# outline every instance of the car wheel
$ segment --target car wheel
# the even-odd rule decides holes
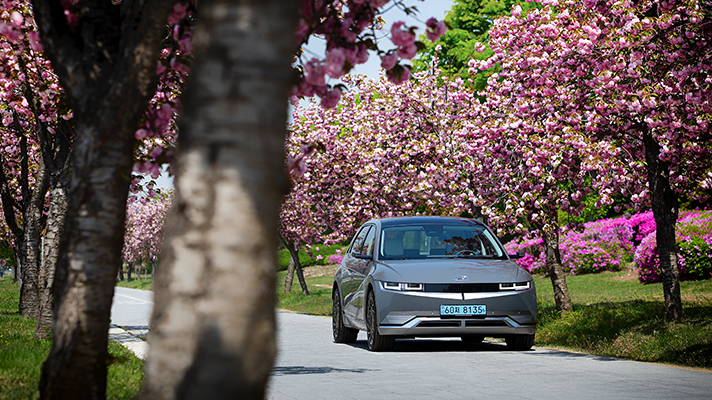
[[[395,337],[391,336],[382,336],[378,331],[378,318],[377,307],[374,294],[371,290],[368,295],[366,307],[367,310],[366,315],[367,337],[368,346],[369,350],[376,352],[391,350],[394,346],[395,342]]]
[[[462,336],[461,339],[464,343],[473,344],[477,344],[481,343],[484,339],[484,336],[480,335],[469,335],[465,336]]]
[[[514,335],[516,336],[507,337],[505,340],[507,345],[510,350],[517,351],[524,351],[529,350],[533,346],[534,340],[534,335]]]
[[[339,343],[353,343],[356,341],[358,334],[358,330],[346,327],[343,323],[343,316],[341,306],[341,302],[338,290],[335,290],[333,298],[332,319],[332,330],[334,342]]]

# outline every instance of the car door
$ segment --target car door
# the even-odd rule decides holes
[[[365,326],[365,280],[374,264],[374,248],[376,232],[376,227],[373,225],[366,235],[360,255],[357,256],[359,260],[355,265],[353,276],[353,285],[357,287],[352,299],[352,303],[354,307],[355,319]]]
[[[353,320],[357,313],[357,309],[355,303],[355,297],[359,287],[363,281],[363,259],[361,254],[364,242],[369,232],[373,229],[371,224],[363,226],[356,234],[348,251],[344,259],[344,265],[347,270],[341,281],[341,289],[343,300],[343,308],[345,317],[350,320]]]

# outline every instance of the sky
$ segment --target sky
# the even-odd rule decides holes
[[[416,0],[405,0],[404,4],[408,6],[415,6],[418,10],[418,14],[414,16],[406,15],[401,10],[393,7],[381,16],[386,20],[382,30],[386,35],[389,31],[393,23],[399,21],[404,21],[406,26],[418,26],[417,35],[425,34],[425,21],[431,17],[442,20],[453,5],[454,0],[428,0],[424,1]],[[355,66],[350,74],[361,74],[373,79],[379,78],[380,63],[380,59],[374,52],[370,52],[370,57],[367,63]],[[324,41],[318,38],[311,38],[307,47],[307,51],[312,51],[324,59]],[[395,47],[387,37],[382,39],[382,46],[385,50]]]
[[[416,35],[425,34],[425,21],[431,17],[442,20],[453,5],[454,0],[405,0],[403,3],[408,6],[415,6],[418,10],[418,14],[414,16],[405,15],[401,10],[394,7],[382,15],[385,21],[382,31],[386,34],[390,29],[393,23],[399,21],[404,21],[406,26],[416,26],[420,28],[416,31]],[[380,63],[380,59],[375,53],[371,52],[369,59],[365,64],[358,65],[350,72],[353,74],[361,74],[373,79],[379,78]],[[325,45],[323,40],[315,37],[312,37],[305,51],[314,53],[314,57],[324,58],[324,49]],[[164,172],[156,181],[157,187],[162,187],[173,188],[173,178],[169,176],[164,167]],[[394,46],[387,37],[382,38],[383,48],[388,49]],[[339,82],[338,80],[332,79],[326,83],[334,84]],[[307,105],[309,101],[304,101],[300,104]],[[290,108],[289,116],[291,121],[291,110]],[[314,101],[318,101],[317,97]]]

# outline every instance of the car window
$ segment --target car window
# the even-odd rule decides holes
[[[436,224],[415,224],[384,227],[380,237],[380,256],[385,259],[404,259],[454,257],[483,258],[506,258],[506,254],[499,243],[495,235],[485,227],[479,224],[465,222],[460,223]]]
[[[364,241],[371,227],[372,226],[368,225],[361,228],[354,238],[352,244],[351,253],[356,254],[360,254],[363,246]]]
[[[365,238],[363,247],[361,253],[363,255],[373,255],[373,250],[375,239],[375,234],[376,228],[371,228]]]

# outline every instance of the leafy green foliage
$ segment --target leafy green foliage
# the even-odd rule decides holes
[[[0,266],[2,266],[4,261],[6,267],[14,267],[16,264],[14,253],[14,249],[8,245],[4,243],[0,242]]]
[[[336,253],[348,244],[340,243],[328,246],[322,245],[313,246],[309,251],[301,250],[299,252],[299,258],[302,267],[308,267],[314,265],[326,265],[328,262],[327,258],[328,256]],[[280,249],[277,254],[278,258],[278,270],[282,271],[287,269],[291,257],[289,251],[285,249]]]
[[[447,33],[439,38],[435,43],[425,40],[420,40],[425,44],[426,48],[420,55],[418,59],[413,60],[413,66],[416,71],[428,70],[432,66],[433,60],[436,54],[440,61],[439,65],[446,76],[453,77],[458,76],[465,80],[472,79],[471,87],[478,91],[484,90],[488,77],[501,69],[497,66],[493,67],[481,73],[474,75],[469,72],[468,61],[473,58],[477,60],[483,60],[488,58],[494,53],[487,45],[489,37],[488,32],[494,20],[498,17],[509,14],[512,6],[519,4],[525,12],[535,7],[540,7],[539,3],[531,3],[520,0],[458,0],[444,20],[449,26]],[[486,50],[480,53],[476,51],[475,46],[479,43],[486,44]],[[441,50],[436,52],[436,47],[441,45]]]

